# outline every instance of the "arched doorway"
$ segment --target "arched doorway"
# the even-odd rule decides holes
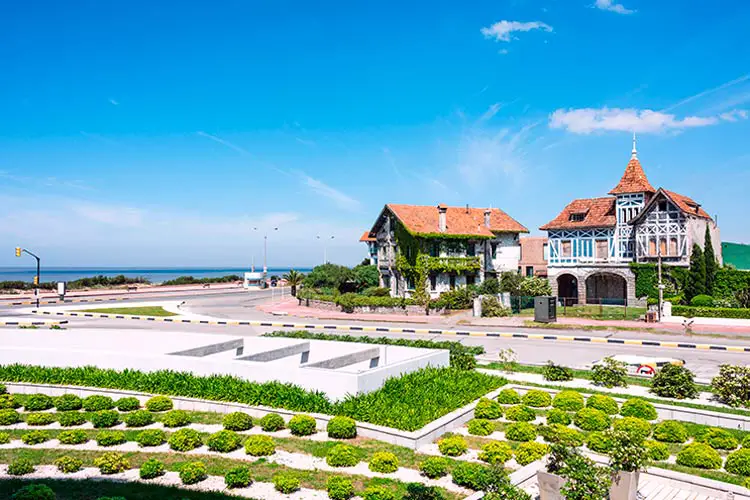
[[[586,293],[587,303],[610,305],[624,305],[627,295],[627,283],[625,278],[616,274],[608,273],[595,273],[586,278]]]
[[[564,305],[573,305],[578,303],[578,282],[576,277],[570,274],[563,274],[557,277],[558,293],[558,297],[564,300]]]

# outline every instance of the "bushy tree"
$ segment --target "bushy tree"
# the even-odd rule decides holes
[[[379,283],[379,273],[376,265],[364,265],[360,264],[353,269],[354,279],[357,286],[358,290],[363,290],[370,287],[377,287]]]
[[[698,244],[694,244],[693,247],[690,262],[690,266],[684,295],[687,302],[697,295],[706,294],[706,264],[703,252]]]
[[[477,290],[480,295],[495,295],[501,292],[501,286],[499,281],[495,278],[487,278],[480,284]]]
[[[718,266],[713,247],[709,227],[707,223],[705,232],[704,247],[705,268],[706,280],[705,293],[713,296],[715,280]]]
[[[552,294],[551,286],[549,282],[546,278],[536,277],[526,277],[520,284],[519,289],[520,295],[533,297],[540,296],[548,296]]]
[[[524,278],[516,272],[511,271],[507,271],[502,273],[500,277],[500,292],[508,292],[512,295],[516,296],[520,295],[520,287],[522,282]]]
[[[651,392],[661,397],[666,397],[679,399],[694,398],[698,397],[698,390],[694,382],[694,374],[684,366],[672,364],[667,364],[656,373],[651,382]]]
[[[355,276],[353,271],[348,267],[330,263],[326,263],[315,267],[304,279],[304,285],[309,288],[331,288],[340,290],[345,283],[354,281]]]

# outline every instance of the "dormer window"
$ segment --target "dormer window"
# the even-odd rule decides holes
[[[666,200],[660,200],[658,204],[658,210],[661,212],[666,212],[668,209],[668,205]]]
[[[569,221],[572,222],[583,222],[585,218],[586,214],[587,213],[571,213],[569,217]]]

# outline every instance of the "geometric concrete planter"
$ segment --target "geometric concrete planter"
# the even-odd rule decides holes
[[[613,478],[610,489],[610,500],[637,500],[638,496],[638,489],[639,471],[629,472],[619,471]]]
[[[541,500],[563,500],[563,497],[560,491],[563,486],[566,482],[565,478],[542,470],[537,472],[537,478],[540,497],[538,498]]]

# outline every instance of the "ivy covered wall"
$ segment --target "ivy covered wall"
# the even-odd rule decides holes
[[[714,287],[714,298],[721,298],[732,297],[737,292],[750,287],[750,271],[743,271],[727,268],[722,268],[717,271]],[[658,270],[656,264],[647,264],[631,263],[630,267],[636,277],[636,297],[658,298]],[[684,289],[689,271],[688,268],[663,265],[662,270],[663,281],[666,286],[664,293],[665,297],[681,295]]]

